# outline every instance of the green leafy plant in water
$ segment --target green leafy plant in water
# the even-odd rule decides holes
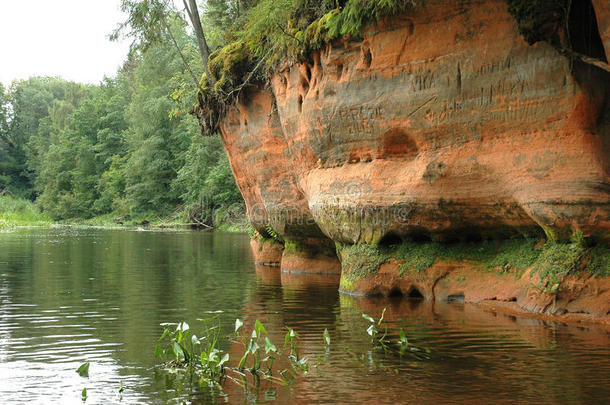
[[[83,388],[83,390],[81,392],[81,398],[84,403],[87,399],[88,398],[87,393],[87,388]]]
[[[90,364],[89,362],[85,362],[78,367],[76,371],[81,377],[89,377],[89,370]]]
[[[187,322],[161,324],[164,330],[159,340],[161,344],[156,347],[155,355],[166,358],[170,367],[174,369],[183,369],[198,377],[201,385],[218,386],[225,374],[225,365],[229,359],[229,354],[222,351],[218,346],[220,335],[220,326],[216,317],[200,319],[204,324],[203,335],[200,339],[191,330]]]
[[[261,370],[262,366],[266,364],[267,372],[272,374],[273,364],[276,359],[276,355],[278,352],[277,348],[269,338],[265,326],[258,320],[255,321],[254,327],[248,339],[247,335],[240,335],[243,326],[243,322],[237,318],[235,325],[235,334],[239,337],[241,342],[245,346],[245,351],[240,360],[237,367],[239,371],[243,371],[246,367],[248,358],[252,358],[251,366],[249,370],[253,375],[257,375]],[[265,357],[261,354],[264,350]]]
[[[375,319],[365,313],[362,313],[362,317],[369,322],[369,326],[366,330],[371,339],[371,343],[378,344],[385,347],[386,342],[387,330],[387,326],[384,330],[383,335],[379,336],[380,334],[379,328],[385,316],[386,308],[384,308],[381,315],[379,319]]]
[[[324,342],[327,347],[330,345],[331,341],[329,332],[327,328],[326,327],[323,333]]]

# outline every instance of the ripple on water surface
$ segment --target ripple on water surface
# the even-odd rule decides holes
[[[206,396],[192,395],[176,389],[171,377],[159,370],[153,352],[161,330],[159,323],[186,320],[197,331],[197,318],[218,315],[225,332],[229,333],[237,316],[250,325],[257,319],[263,321],[272,340],[280,347],[288,325],[300,334],[299,351],[311,361],[311,375],[297,378],[289,387],[263,385],[258,392],[247,392],[228,383],[220,402],[240,403],[252,401],[301,404],[334,403],[604,403],[610,396],[610,340],[608,330],[592,326],[578,327],[493,313],[468,304],[439,304],[401,299],[361,299],[338,295],[338,278],[312,275],[283,274],[277,269],[253,267],[247,235],[187,232],[140,232],[121,230],[30,229],[0,234],[0,396],[2,403],[81,403],[81,390],[86,387],[89,396],[86,403],[155,403],[206,402]],[[400,327],[418,353],[401,355],[371,348],[362,312],[379,317],[384,307],[389,340],[396,341]],[[75,370],[84,362],[91,362],[89,378],[80,377]],[[240,353],[240,347],[225,340],[224,347],[236,358]],[[328,328],[332,342],[327,349],[321,337]],[[122,395],[118,392],[121,382],[126,388]]]

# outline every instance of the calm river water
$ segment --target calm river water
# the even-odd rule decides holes
[[[131,403],[209,403],[209,395],[194,393],[161,369],[153,350],[162,331],[160,323],[187,320],[196,331],[197,320],[217,313],[227,334],[231,331],[237,316],[250,324],[260,318],[278,347],[288,326],[300,333],[299,349],[316,367],[287,386],[263,384],[260,389],[247,391],[228,385],[225,395],[215,398],[220,403],[289,403],[293,404],[412,403],[607,403],[610,398],[610,338],[609,331],[592,326],[578,327],[493,313],[468,304],[437,304],[399,299],[357,299],[337,294],[338,278],[281,274],[275,269],[254,269],[247,235],[194,232],[140,232],[134,231],[57,228],[53,229],[24,229],[0,234],[0,404],[41,403],[81,403],[81,389],[88,388],[87,404]],[[372,349],[361,312],[379,316],[385,307],[390,337],[395,340],[398,328],[404,328],[410,343],[426,354],[400,356]],[[90,361],[90,378],[80,377],[74,370],[85,361]],[[325,327],[330,331],[331,345],[326,348],[322,337]],[[122,382],[126,390],[121,394],[117,393]],[[232,350],[230,342],[224,342],[225,349]]]

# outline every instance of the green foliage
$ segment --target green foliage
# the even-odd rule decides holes
[[[585,269],[596,277],[610,277],[610,248],[602,245],[597,245],[590,250],[589,255],[589,260]]]
[[[384,330],[383,335],[379,336],[380,334],[379,328],[383,321],[386,310],[386,308],[384,308],[381,315],[379,319],[375,319],[372,317],[362,312],[362,317],[369,322],[369,326],[366,330],[371,339],[371,343],[377,344],[384,345],[387,334],[387,326]]]
[[[575,274],[579,272],[581,268],[581,263],[585,256],[587,251],[583,244],[578,241],[574,241],[571,243],[562,243],[551,241],[546,244],[531,274],[539,274],[539,281],[537,287],[545,292],[554,294],[558,292],[561,283],[566,276],[570,274]]]
[[[52,78],[35,78],[13,83],[8,92],[0,88],[0,192],[34,199],[45,214],[56,220],[80,220],[94,217],[113,218],[124,223],[137,220],[153,222],[167,216],[179,217],[182,222],[207,224],[238,223],[245,210],[219,136],[203,138],[196,118],[188,113],[194,104],[197,94],[182,61],[170,44],[161,40],[131,52],[125,65],[113,79],[104,79],[98,86],[87,86]],[[197,48],[180,19],[169,17],[167,22],[191,67],[197,71],[203,71]],[[142,13],[141,18],[153,18],[160,1],[128,2]],[[3,215],[3,226],[12,226],[20,221]]]
[[[467,261],[480,263],[488,270],[497,270],[501,273],[507,273],[512,271],[515,275],[519,275],[534,264],[542,250],[533,248],[537,241],[526,239],[516,238],[507,240],[444,244],[435,242],[423,243],[403,243],[393,249],[393,257],[400,262],[399,268],[402,273],[409,271],[421,272],[432,266],[437,259],[459,261]]]
[[[214,89],[217,93],[227,95],[235,90],[237,86],[244,82],[246,77],[253,68],[253,58],[245,42],[243,41],[235,41],[210,55],[209,69],[216,81]]]
[[[16,198],[6,195],[0,195],[0,229],[4,229],[19,226],[27,226],[46,225],[50,224],[51,220],[50,218],[40,212],[38,208],[30,201],[22,198]]]
[[[382,264],[386,263],[391,257],[390,252],[376,245],[364,244],[342,245],[337,244],[337,252],[341,258],[342,268],[345,273],[344,278],[349,281],[353,281],[365,277],[370,274],[377,272]]]
[[[184,370],[198,378],[200,385],[205,385],[213,387],[219,386],[225,371],[225,364],[229,361],[230,355],[219,349],[220,325],[217,318],[200,319],[204,324],[201,338],[196,336],[186,322],[162,324],[164,330],[159,340],[161,344],[156,346],[155,355],[166,358],[168,367],[179,370]]]
[[[531,275],[539,275],[539,282],[535,287],[542,291],[554,294],[558,292],[562,281],[568,275],[576,274],[583,268],[595,276],[606,277],[610,275],[610,249],[602,244],[591,248],[587,247],[582,232],[577,232],[569,243],[549,241],[543,246],[538,246],[536,241],[529,239],[511,239],[507,240],[446,244],[433,242],[423,243],[403,243],[397,246],[383,247],[365,244],[338,246],[338,252],[341,258],[343,271],[340,288],[345,291],[352,291],[356,280],[377,272],[382,264],[392,260],[398,261],[400,274],[407,272],[424,272],[438,260],[453,262],[468,262],[478,266],[481,270],[495,271],[499,274],[511,274],[519,278],[526,270],[531,269]]]

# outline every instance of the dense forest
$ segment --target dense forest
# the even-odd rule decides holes
[[[159,218],[169,218],[176,222],[200,222],[209,225],[228,222],[243,217],[243,202],[234,181],[219,135],[202,136],[197,119],[189,113],[194,104],[197,89],[187,77],[189,69],[200,75],[204,72],[195,41],[183,19],[169,15],[167,27],[180,50],[170,41],[164,39],[145,43],[134,43],[126,61],[114,77],[106,78],[97,85],[86,85],[67,81],[54,77],[36,77],[14,82],[6,89],[0,83],[0,197],[32,200],[41,211],[54,220],[68,220],[104,217],[111,221],[152,221]],[[211,46],[218,47],[219,32],[223,16],[212,17]],[[213,15],[217,8],[209,7],[209,15]]]

